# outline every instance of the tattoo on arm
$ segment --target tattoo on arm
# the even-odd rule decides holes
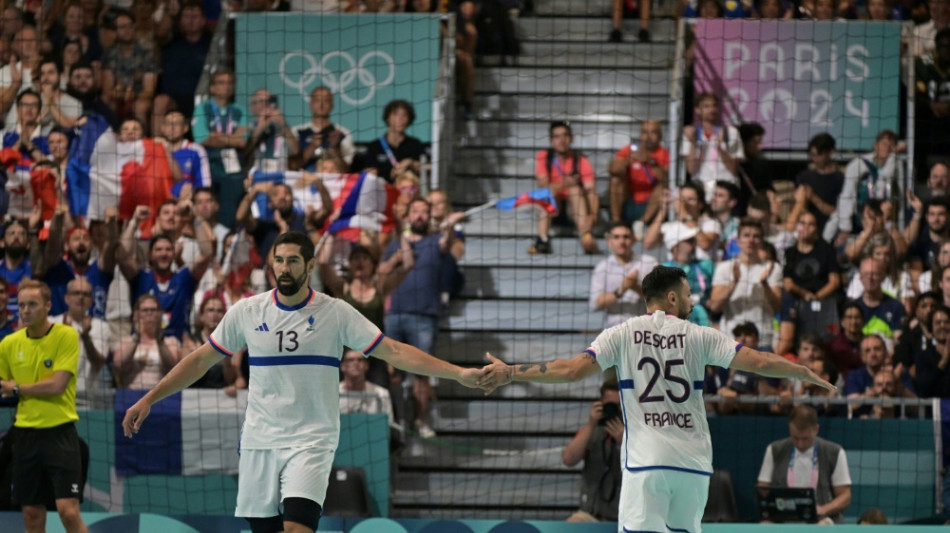
[[[539,365],[537,364],[525,364],[519,367],[519,372],[524,373],[528,372],[531,369],[535,367],[539,367],[539,372],[543,374],[547,372],[547,363],[543,363]]]
[[[591,364],[596,364],[597,362],[596,358],[590,354],[585,352],[584,356],[587,361]]]

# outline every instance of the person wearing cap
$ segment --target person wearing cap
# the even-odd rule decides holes
[[[589,301],[591,311],[606,310],[606,328],[619,324],[632,317],[646,313],[646,304],[642,297],[642,281],[659,263],[653,256],[644,255],[636,259],[633,250],[635,239],[632,229],[623,222],[614,222],[609,226],[606,236],[611,254],[596,265],[591,281]]]
[[[711,294],[713,274],[715,266],[710,259],[696,259],[696,237],[699,232],[699,228],[688,228],[678,233],[668,233],[664,235],[664,243],[671,258],[662,265],[680,268],[686,273],[695,305],[692,312],[688,318],[689,321],[702,326],[711,326],[707,311],[705,307]]]

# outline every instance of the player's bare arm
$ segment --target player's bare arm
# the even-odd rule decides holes
[[[221,360],[224,356],[212,347],[209,343],[205,343],[183,359],[150,391],[131,407],[127,411],[122,423],[124,435],[129,438],[138,432],[149,413],[151,405],[189,386],[202,377],[210,368]]]
[[[516,365],[509,365],[487,352],[486,356],[491,363],[483,368],[484,374],[476,384],[485,389],[487,394],[499,387],[514,381],[526,381],[544,383],[563,383],[577,381],[602,372],[595,357],[587,352],[583,352],[570,359],[562,359],[541,363],[531,363]]]
[[[775,354],[767,352],[762,352],[743,346],[736,354],[730,366],[733,369],[753,372],[766,377],[794,377],[818,385],[830,391],[836,391],[837,387],[818,376],[811,369],[795,363]]]
[[[386,337],[370,354],[400,369],[417,374],[453,379],[465,386],[472,388],[483,387],[476,382],[484,374],[484,369],[466,369],[434,357],[412,346]]]

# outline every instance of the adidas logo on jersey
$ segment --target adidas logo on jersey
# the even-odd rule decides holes
[[[262,324],[255,328],[254,331],[261,332],[269,332],[269,329],[266,323],[262,323]]]

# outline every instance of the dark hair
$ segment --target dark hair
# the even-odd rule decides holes
[[[51,129],[47,135],[47,139],[51,134],[60,134],[66,136],[68,140],[70,133],[67,129],[57,125]]]
[[[609,224],[606,230],[605,234],[608,234],[617,228],[624,228],[631,231],[632,234],[633,232],[630,225],[625,222],[621,221],[614,221]]]
[[[653,301],[664,300],[669,291],[677,290],[681,285],[683,280],[688,279],[686,274],[681,268],[658,265],[644,278],[642,285],[643,295],[647,302]]]
[[[310,93],[310,97],[314,97],[312,96],[319,91],[324,91],[328,92],[332,96],[334,95],[333,94],[332,90],[328,87],[324,85],[322,85],[315,87]]]
[[[235,72],[227,67],[221,67],[211,74],[211,81],[214,82],[217,78],[221,76],[226,75],[233,77],[235,77]]]
[[[927,324],[928,330],[933,331],[933,322],[934,318],[937,313],[942,313],[949,317],[950,317],[950,307],[942,303],[935,306],[928,317]]]
[[[702,185],[695,181],[688,181],[679,187],[681,192],[684,189],[690,189],[696,192],[699,202],[701,206],[701,211],[705,212],[708,206],[705,197],[705,192]]]
[[[884,525],[888,524],[888,520],[884,512],[880,509],[875,507],[876,508],[871,508],[861,514],[857,522],[860,525]],[[946,37],[950,38],[950,28],[942,30],[940,32],[947,32]]]
[[[211,195],[212,199],[217,200],[217,197],[212,188],[207,186],[202,186],[204,187],[199,187],[194,189],[192,195],[193,199],[197,194],[202,193],[206,193]]]
[[[707,91],[697,94],[694,100],[694,107],[698,107],[704,100],[712,99],[718,106],[720,102],[720,98],[716,94],[712,92]],[[716,1],[716,2],[718,6],[718,1]]]
[[[384,122],[388,122],[390,115],[398,109],[402,109],[407,113],[409,118],[407,126],[412,125],[416,117],[415,110],[411,103],[406,100],[400,99],[389,101],[385,107],[383,113],[383,118]]]
[[[883,201],[879,199],[875,198],[870,198],[865,201],[863,209],[870,209],[873,214],[877,216],[883,216],[883,211],[882,207]]]
[[[36,90],[32,88],[27,88],[18,94],[15,101],[16,105],[19,105],[22,99],[26,96],[32,96],[36,98],[40,101],[40,105],[42,106],[42,98],[40,94]]]
[[[863,309],[856,301],[852,301],[845,304],[842,309],[841,315],[842,319],[849,309],[857,309],[861,315],[862,321],[865,320],[865,314]]]
[[[549,136],[553,136],[555,129],[560,128],[565,128],[569,136],[573,139],[573,134],[571,126],[569,121],[554,121],[550,123],[549,130]]]
[[[885,129],[880,132],[877,136],[875,143],[885,138],[888,138],[893,141],[897,143],[898,135],[893,130]]]
[[[86,70],[94,71],[93,65],[87,60],[83,58],[78,61],[71,66],[70,73],[70,77],[74,71],[85,69]]]
[[[942,301],[942,296],[936,291],[932,290],[923,293],[918,296],[915,302],[915,308],[923,299],[931,299],[938,303]]]
[[[945,40],[950,39],[950,28],[944,28],[936,33],[934,39],[934,43],[938,40]]]
[[[731,182],[722,180],[718,180],[714,183],[717,188],[721,188],[725,190],[729,193],[731,199],[735,200],[739,198],[740,194],[740,190],[738,186]]]
[[[759,191],[751,197],[749,201],[748,208],[752,208],[757,209],[761,211],[771,212],[771,202],[766,192],[762,191]]]
[[[606,379],[600,387],[600,391],[601,397],[607,391],[619,391],[619,384],[617,380],[613,379]]]
[[[60,61],[56,58],[52,56],[47,55],[40,58],[38,65],[39,70],[43,65],[48,64],[53,64],[59,74],[63,74],[63,67]]]
[[[799,347],[804,343],[810,344],[818,348],[824,353],[826,352],[825,344],[820,335],[812,331],[808,331],[801,334],[799,340]]]
[[[789,423],[796,426],[796,428],[803,429],[818,426],[818,421],[817,412],[815,408],[809,405],[804,405],[800,404],[794,406],[788,416]]]
[[[289,231],[278,236],[273,245],[274,251],[279,245],[286,244],[296,245],[300,247],[300,252],[303,257],[305,262],[308,262],[314,258],[315,252],[314,244],[308,236],[300,232],[294,231]]]
[[[757,136],[761,136],[765,134],[765,130],[763,126],[755,122],[747,123],[740,124],[737,128],[742,141],[746,142]]]
[[[950,196],[943,195],[932,198],[926,206],[925,213],[929,210],[930,207],[935,206],[942,207],[948,211],[950,211]]]
[[[823,365],[825,373],[827,373],[828,377],[828,381],[832,383],[836,383],[839,376],[839,372],[836,366],[832,360],[825,356],[822,356],[819,360]]]
[[[743,228],[748,227],[752,227],[757,228],[762,235],[764,235],[764,230],[762,224],[758,221],[748,217],[746,217],[740,220],[737,230],[737,235],[741,232]]]
[[[164,234],[159,234],[151,237],[149,241],[148,250],[149,254],[151,254],[155,245],[161,240],[165,240],[169,242],[174,248],[174,243],[170,237]]]
[[[759,251],[764,251],[768,254],[771,261],[776,262],[778,261],[777,248],[770,242],[764,239],[760,245]]]
[[[9,282],[4,277],[0,276],[0,287],[2,287],[3,291],[4,294],[8,294]]]
[[[199,314],[204,312],[207,304],[212,301],[216,300],[222,303],[222,304],[226,309],[227,305],[223,298],[217,295],[210,295],[206,297],[201,303],[199,307]]]
[[[349,260],[352,261],[356,257],[362,256],[368,258],[373,264],[378,264],[378,260],[376,256],[371,249],[365,246],[361,245],[356,245],[351,248],[349,256]]]
[[[758,340],[759,336],[759,331],[755,324],[751,322],[744,322],[739,324],[733,328],[732,333],[735,337],[747,335],[755,336]]]
[[[815,149],[820,153],[827,153],[836,149],[836,142],[834,137],[827,133],[820,133],[811,138],[808,144],[808,148],[810,151],[813,147]]]

